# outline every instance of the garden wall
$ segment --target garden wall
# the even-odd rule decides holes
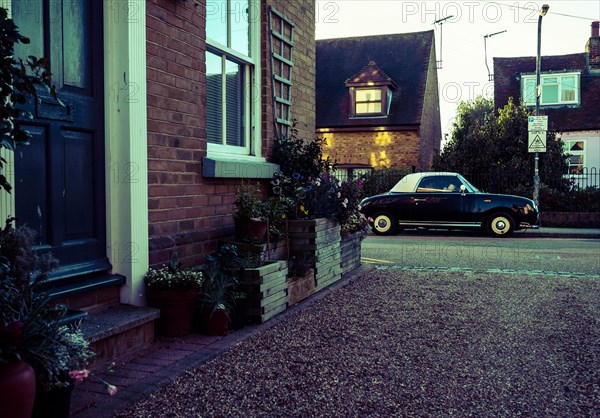
[[[540,215],[541,223],[542,227],[562,227],[585,228],[600,228],[600,212],[542,212]]]

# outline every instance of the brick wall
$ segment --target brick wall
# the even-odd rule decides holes
[[[232,222],[225,216],[231,212],[234,185],[221,181],[209,181],[201,176],[201,160],[206,154],[206,127],[204,113],[206,86],[205,53],[205,7],[194,3],[169,0],[153,0],[148,2],[146,22],[147,35],[148,154],[150,265],[168,261],[171,252],[177,250],[185,264],[201,263],[204,253],[214,249],[214,238],[232,231],[226,227]]]
[[[368,131],[364,132],[338,132],[321,134],[326,140],[326,146],[323,154],[340,163],[365,164],[371,165],[377,169],[394,166],[404,168],[414,165],[418,167],[421,156],[419,134],[415,131],[383,131],[377,132]]]
[[[292,86],[292,119],[296,119],[299,138],[310,139],[315,139],[316,99],[315,90],[316,68],[315,17],[315,2],[310,0],[296,0],[292,2],[281,0],[267,0],[263,5],[262,41],[263,47],[263,116],[263,151],[266,150],[266,155],[270,155],[270,146],[273,134],[272,94],[271,87],[270,56],[268,33],[268,24],[267,7],[271,6],[295,24],[294,35]]]
[[[202,264],[205,254],[215,251],[218,240],[231,237],[234,233],[232,214],[235,188],[243,180],[206,178],[202,176],[201,160],[206,156],[206,99],[205,36],[206,12],[205,1],[149,0],[147,4],[146,28],[147,40],[148,159],[149,207],[149,239],[150,265],[156,265],[168,261],[171,252],[177,250],[184,265]],[[300,0],[289,3],[281,1],[269,2],[296,23],[294,58],[293,117],[300,121],[301,134],[309,138],[314,138],[315,120],[314,80],[315,76],[314,1]],[[261,45],[263,126],[261,137],[264,157],[270,155],[273,131],[267,30],[266,1],[261,1],[262,29]]]

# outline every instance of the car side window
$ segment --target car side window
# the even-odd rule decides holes
[[[456,193],[460,192],[460,187],[462,183],[457,177],[453,176],[431,176],[429,177],[424,177],[420,182],[417,189],[417,193],[449,193],[453,192]]]

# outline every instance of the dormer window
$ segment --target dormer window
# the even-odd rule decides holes
[[[381,99],[383,95],[380,88],[370,89],[362,88],[355,90],[355,114],[381,114],[382,108],[383,108]]]
[[[372,61],[355,75],[346,80],[345,86],[349,88],[350,102],[349,117],[354,118],[377,117],[388,117],[393,94],[396,85],[391,78],[380,69],[374,61]]]
[[[576,72],[568,73],[553,73],[541,74],[540,79],[540,105],[565,105],[572,104],[576,105],[580,103],[580,74]],[[522,75],[521,84],[523,102],[528,106],[533,106],[536,102],[536,75]]]

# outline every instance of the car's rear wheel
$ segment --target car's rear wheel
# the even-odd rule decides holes
[[[375,234],[380,235],[391,235],[395,233],[397,229],[397,222],[395,218],[390,214],[386,212],[382,212],[377,214],[374,218],[373,225],[373,230]]]
[[[513,218],[509,215],[505,213],[495,213],[490,216],[487,221],[486,227],[489,234],[495,237],[505,237],[511,235],[514,230],[514,226],[515,226]]]

